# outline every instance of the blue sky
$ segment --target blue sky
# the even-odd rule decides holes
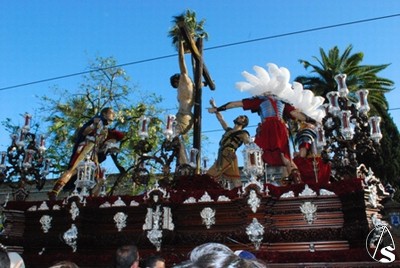
[[[391,0],[387,1],[358,0],[348,1],[301,1],[281,0],[277,1],[257,0],[238,1],[232,0],[209,1],[137,0],[128,1],[116,0],[56,1],[44,0],[40,1],[0,0],[0,100],[0,121],[10,118],[16,123],[23,123],[22,115],[26,112],[33,114],[38,106],[38,95],[52,95],[51,87],[56,85],[74,92],[82,81],[81,76],[76,76],[18,87],[14,86],[86,71],[89,62],[97,56],[106,57],[112,56],[121,64],[143,61],[143,63],[127,65],[124,69],[141,91],[156,92],[164,97],[163,107],[176,112],[176,91],[169,86],[169,77],[178,71],[177,56],[151,61],[147,60],[176,54],[167,35],[173,16],[178,15],[188,9],[195,11],[198,19],[206,19],[205,27],[210,39],[204,43],[204,61],[216,85],[216,91],[203,88],[203,131],[209,138],[208,144],[203,147],[203,154],[214,160],[222,130],[215,116],[207,113],[208,101],[212,96],[219,105],[232,100],[238,100],[249,96],[235,89],[235,83],[244,80],[240,73],[245,70],[252,72],[253,65],[263,66],[270,62],[289,69],[292,79],[299,75],[310,74],[298,63],[298,59],[313,60],[312,56],[319,56],[319,48],[327,51],[336,45],[343,51],[349,44],[353,45],[353,52],[365,52],[363,64],[392,64],[379,75],[395,81],[395,89],[386,96],[389,102],[390,113],[400,128],[400,106],[398,86],[400,82],[400,1]],[[306,30],[389,16],[396,15],[388,18],[295,34],[287,34]],[[0,128],[0,151],[6,149],[10,140],[4,129]],[[244,111],[238,109],[225,112],[224,116],[228,123]],[[250,125],[257,125],[258,118],[252,115]],[[249,127],[249,133],[254,134],[256,128]],[[251,43],[246,41],[262,39]]]

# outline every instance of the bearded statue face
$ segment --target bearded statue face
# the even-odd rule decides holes
[[[247,126],[249,122],[249,120],[247,116],[245,115],[240,115],[242,116],[238,116],[234,121],[233,120],[234,124],[240,125],[244,128],[247,127]]]

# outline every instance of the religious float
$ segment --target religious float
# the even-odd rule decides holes
[[[56,201],[41,200],[35,201],[5,201],[2,206],[2,230],[0,241],[11,250],[21,253],[28,267],[46,267],[58,260],[72,260],[82,267],[112,267],[115,250],[121,245],[133,242],[138,245],[142,258],[152,254],[160,254],[166,258],[168,267],[187,259],[188,254],[195,246],[208,242],[222,243],[235,250],[251,251],[271,267],[378,267],[381,260],[387,261],[386,267],[396,267],[399,256],[394,250],[395,243],[389,231],[390,225],[382,219],[382,200],[390,197],[390,192],[364,163],[359,161],[359,155],[373,157],[381,137],[378,117],[368,117],[367,90],[357,91],[358,103],[348,100],[344,75],[337,75],[338,90],[328,94],[328,102],[324,107],[324,115],[315,129],[302,132],[311,138],[315,150],[313,155],[297,162],[302,181],[296,183],[279,176],[279,169],[264,164],[262,160],[262,150],[253,142],[243,148],[244,161],[242,187],[226,189],[207,175],[206,170],[196,173],[196,165],[194,161],[175,174],[171,184],[163,184],[158,181],[143,193],[135,196],[115,192],[111,195],[106,193],[104,187],[97,198],[89,193],[95,184],[93,163],[88,158],[79,165],[75,191],[66,196],[62,196]],[[164,164],[171,165],[166,145],[162,154],[153,158],[146,154],[142,161],[164,160]],[[297,98],[309,96],[309,92],[296,87],[292,92],[277,95],[285,100],[288,95],[298,91]],[[15,159],[22,156],[22,152],[14,151],[2,155],[17,166]],[[31,177],[39,184],[48,171],[45,167]],[[141,165],[136,176],[148,176],[145,166]],[[2,172],[7,176],[11,170],[2,159]],[[25,172],[29,171],[35,160],[29,160],[24,162]],[[18,196],[24,195],[20,188],[13,192]],[[382,245],[389,246],[389,251],[381,251]]]

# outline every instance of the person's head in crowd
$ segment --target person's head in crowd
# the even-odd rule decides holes
[[[115,268],[138,268],[139,266],[139,254],[137,246],[133,244],[128,244],[130,245],[125,245],[121,246],[116,250],[115,263]]]
[[[230,248],[222,244],[218,243],[206,243],[201,245],[194,248],[190,253],[190,260],[186,261],[174,266],[174,268],[241,268],[266,268],[266,264],[262,261],[257,259],[254,254],[247,251],[239,251],[235,254]]]
[[[0,267],[10,267],[10,259],[8,254],[7,249],[4,245],[0,243]]]
[[[153,255],[148,257],[147,257],[145,261],[144,262],[144,268],[165,268],[165,259],[162,257],[158,255]]]
[[[59,261],[54,264],[48,268],[79,268],[79,266],[75,263],[71,261],[65,260],[61,261]]]
[[[25,268],[25,264],[23,259],[19,253],[15,252],[10,252],[8,253],[10,260],[10,267],[13,268]]]
[[[193,267],[197,267],[218,268],[248,268],[253,267],[247,263],[245,259],[241,259],[240,257],[236,255],[232,252],[231,253],[220,251],[216,251],[218,252],[210,252],[205,254],[201,256],[195,261],[193,263]]]
[[[198,246],[193,249],[190,253],[190,259],[192,262],[196,261],[199,257],[209,253],[214,253],[229,254],[233,254],[233,251],[228,247],[224,245],[223,244],[210,242],[211,243],[205,243]]]

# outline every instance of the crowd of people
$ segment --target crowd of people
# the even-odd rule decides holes
[[[182,262],[171,267],[176,268],[241,268],[265,268],[267,267],[265,262],[259,259],[253,254],[247,251],[234,251],[225,245],[224,244],[209,242],[200,245],[196,247],[190,252],[188,260]]]
[[[168,267],[177,268],[266,268],[267,266],[265,262],[258,258],[251,252],[243,250],[234,251],[225,245],[220,243],[209,242],[200,245],[192,249],[188,255],[188,259],[178,263],[170,263],[167,265],[166,259],[160,255],[149,255],[144,260],[140,260],[140,256],[138,248],[134,244],[124,245],[118,248],[115,255],[115,268],[164,268]]]
[[[226,245],[220,243],[210,242],[194,247],[188,254],[188,259],[178,263],[167,263],[167,259],[160,254],[150,255],[145,258],[141,259],[138,247],[134,243],[123,245],[117,248],[113,260],[113,264],[110,264],[110,267],[119,268],[165,268],[169,267],[174,268],[266,268],[267,266],[265,262],[257,258],[254,254],[249,251],[243,250],[238,250],[234,251]],[[0,268],[25,268],[25,263],[21,256],[15,252],[8,252],[6,247],[0,244]],[[55,261],[49,268],[79,268],[78,264],[69,260]]]

